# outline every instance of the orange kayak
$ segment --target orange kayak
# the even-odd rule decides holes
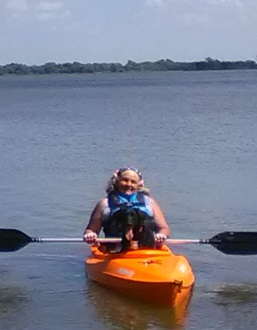
[[[190,266],[186,258],[181,255],[176,255],[165,245],[158,249],[138,249],[112,253],[102,252],[95,246],[91,246],[91,255],[85,259],[85,267],[88,278],[122,294],[159,305],[170,305],[175,307],[189,299],[194,282],[194,275]]]

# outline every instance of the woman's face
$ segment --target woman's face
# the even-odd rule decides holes
[[[127,194],[131,194],[137,191],[138,189],[140,179],[139,178],[136,172],[135,172],[131,170],[127,170],[123,172],[122,172],[118,179],[117,184],[118,189],[120,193]]]

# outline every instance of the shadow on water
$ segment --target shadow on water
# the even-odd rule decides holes
[[[165,307],[157,306],[137,301],[114,292],[98,284],[91,281],[87,281],[87,291],[88,297],[96,313],[105,325],[117,329],[137,329],[141,330],[148,329],[184,329],[184,323],[188,310],[188,305],[191,298],[175,310],[170,307]]]

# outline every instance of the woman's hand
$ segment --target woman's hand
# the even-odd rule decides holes
[[[98,235],[94,232],[89,232],[85,234],[84,235],[84,241],[89,244],[92,244],[96,242]]]
[[[166,235],[160,233],[156,233],[158,234],[155,234],[155,241],[158,243],[162,243],[167,239]]]

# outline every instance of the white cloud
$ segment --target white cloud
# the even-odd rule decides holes
[[[182,18],[181,26],[192,26],[203,25],[208,24],[210,20],[208,16],[199,13],[189,12],[187,14],[186,12]]]
[[[209,0],[210,2],[211,3],[216,5],[225,4],[229,4],[237,6],[242,4],[243,3],[239,0]]]
[[[59,2],[49,2],[43,1],[41,2],[37,5],[36,6],[37,9],[41,11],[41,10],[44,11],[49,11],[47,12],[62,10],[64,6],[63,3]]]
[[[147,6],[152,7],[163,7],[165,3],[164,4],[164,0],[146,0],[146,2],[145,2]]]
[[[169,16],[171,24],[185,26],[190,26],[197,25],[195,26],[215,24],[218,22],[221,24],[229,24],[236,21],[243,24],[250,24],[257,16],[257,0],[194,0],[145,0],[145,4],[149,7],[162,7],[166,10],[162,13],[164,22],[167,22]]]
[[[26,1],[27,0],[7,0],[5,4],[5,8],[10,12],[25,12],[29,10],[29,7]]]
[[[70,11],[66,10],[62,2],[52,2],[42,1],[34,7],[35,14],[38,20],[45,21],[57,19],[66,18],[70,16]]]
[[[5,4],[5,8],[8,16],[9,16],[13,19],[19,19],[25,15],[26,15],[29,10],[29,7],[26,0],[7,0]]]
[[[215,5],[216,6],[222,6],[226,5],[240,7],[247,2],[251,2],[251,0],[246,1],[238,0],[193,0],[195,1],[187,0],[145,0],[145,4],[148,6],[154,6],[159,7],[164,6],[171,7],[173,8],[178,6],[191,8],[193,4],[194,7],[205,6]]]
[[[44,21],[67,18],[71,16],[70,12],[65,7],[63,3],[59,1],[52,1],[54,2],[46,1],[38,1],[40,2],[29,0],[6,0],[5,6],[7,13],[12,19],[17,19],[27,21],[34,21],[32,20]]]

